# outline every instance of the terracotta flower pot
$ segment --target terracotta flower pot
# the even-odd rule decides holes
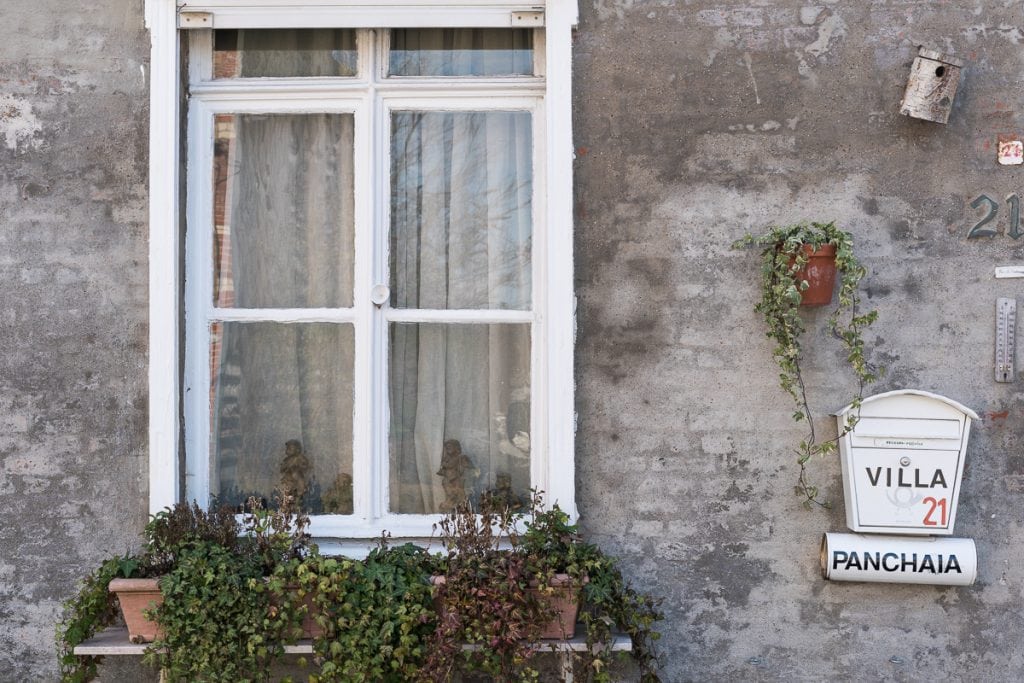
[[[315,618],[318,613],[318,608],[315,602],[315,592],[309,592],[301,598],[301,604],[306,606],[307,609],[302,622],[302,632],[303,638],[310,639],[316,639],[322,637],[324,632],[317,622]]]
[[[826,244],[815,250],[809,245],[803,245],[803,251],[807,258],[807,264],[795,274],[796,280],[806,280],[810,286],[801,293],[801,305],[808,306],[817,306],[830,304],[832,300],[836,274],[836,265],[835,261],[836,249],[834,245]]]
[[[301,622],[301,639],[316,639],[323,635],[324,631],[317,622],[315,618],[319,611],[315,601],[316,591],[309,591],[302,597],[298,597],[299,587],[295,585],[289,584],[284,587],[293,603],[297,602],[296,607],[306,606],[306,611]],[[270,602],[272,613],[276,615],[280,603],[276,598],[276,594],[270,593]]]
[[[128,629],[130,642],[135,643],[148,643],[162,636],[162,631],[157,623],[145,616],[144,611],[154,609],[163,603],[163,597],[160,591],[158,578],[144,579],[119,579],[111,580],[108,590],[116,594],[121,607],[123,617]]]
[[[553,611],[555,615],[549,623],[544,626],[541,633],[541,638],[552,639],[568,639],[575,636],[576,622],[579,606],[579,595],[583,584],[588,583],[585,577],[582,582],[576,583],[568,574],[556,574],[549,583],[552,592],[543,591],[536,587],[536,582],[532,582],[529,590],[537,596],[539,600]]]

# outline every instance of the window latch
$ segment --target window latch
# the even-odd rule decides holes
[[[388,286],[382,284],[378,284],[373,287],[371,291],[371,300],[373,304],[379,308],[383,306],[390,298],[390,290]]]

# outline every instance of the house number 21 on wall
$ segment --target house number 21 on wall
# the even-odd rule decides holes
[[[994,225],[987,227],[997,219],[999,204],[986,194],[981,194],[972,201],[970,206],[975,209],[985,208],[986,214],[970,230],[967,239],[996,236],[997,232]],[[1010,213],[1010,227],[1007,234],[1014,239],[1019,239],[1022,235],[1020,223],[1020,197],[1015,193],[1011,193],[1006,198],[1006,204]]]

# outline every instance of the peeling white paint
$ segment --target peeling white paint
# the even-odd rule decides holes
[[[823,8],[819,6],[808,6],[800,8],[800,20],[802,24],[809,26],[814,24],[823,10]]]
[[[812,87],[817,87],[818,81],[817,76],[813,71],[803,53],[798,50],[794,53],[798,61],[798,72],[801,77],[807,80]]]
[[[818,27],[818,36],[816,40],[804,48],[806,52],[815,57],[819,57],[824,54],[828,53],[833,47],[833,43],[845,36],[847,27],[839,15],[833,14],[825,19]]]
[[[0,133],[3,137],[7,148],[11,150],[17,150],[26,146],[36,148],[43,142],[36,136],[42,131],[43,127],[33,111],[30,102],[11,95],[0,94]]]
[[[632,9],[636,0],[595,0],[593,5],[598,14],[599,19],[603,21],[614,17],[620,20],[624,18],[626,12]]]
[[[752,70],[752,61],[749,52],[744,52],[743,59],[751,80],[755,96],[756,104],[760,105],[761,101],[759,96],[757,82]]]

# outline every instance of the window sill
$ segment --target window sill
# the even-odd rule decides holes
[[[119,655],[138,656],[144,654],[149,644],[134,644],[129,641],[127,629],[123,627],[109,627],[74,648],[74,654],[78,656],[115,656]],[[542,640],[540,649],[556,652],[581,652],[587,650],[586,638],[582,635],[566,640]],[[313,654],[312,640],[300,640],[295,645],[285,645],[285,654]],[[618,634],[613,637],[611,650],[617,652],[632,651],[632,645],[628,636]],[[473,646],[466,645],[465,648],[469,649]]]

